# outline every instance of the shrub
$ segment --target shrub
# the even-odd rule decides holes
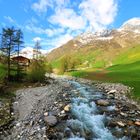
[[[60,68],[59,73],[62,74],[65,72],[66,72],[66,71],[68,68],[68,63],[67,59],[68,61],[67,57],[63,57],[61,60],[60,64]]]
[[[32,82],[43,82],[45,79],[46,68],[45,63],[39,60],[37,61],[38,60],[34,60],[30,66],[29,66],[27,74],[28,75],[28,79]]]
[[[52,71],[52,65],[50,63],[46,63],[46,67],[45,65],[46,71],[48,73],[52,73],[53,69]]]
[[[67,55],[63,57],[60,62],[60,74],[64,74],[62,73],[72,70],[74,70],[76,67],[77,66],[80,64],[80,60],[74,57]]]

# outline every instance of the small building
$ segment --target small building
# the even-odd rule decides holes
[[[22,66],[29,66],[30,62],[30,59],[27,58],[22,56],[18,56],[10,58],[13,60],[11,61],[17,62]]]

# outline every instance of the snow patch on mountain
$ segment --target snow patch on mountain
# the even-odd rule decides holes
[[[20,55],[28,58],[31,59],[33,58],[33,48],[31,47],[27,47],[23,48],[20,52]],[[40,51],[42,55],[46,55],[48,52],[49,51],[45,50],[41,49]]]
[[[81,43],[81,46],[91,42],[93,41],[102,40],[110,40],[114,38],[111,33],[112,30],[104,30],[97,32],[93,33],[89,31],[90,32],[86,32],[82,34],[77,37],[76,38],[75,40]]]
[[[140,18],[133,18],[129,20],[124,23],[124,24],[117,30],[121,32],[124,31],[131,31],[135,33],[140,33]]]
[[[122,26],[131,25],[132,26],[136,26],[140,25],[140,18],[133,18],[125,22],[124,23]]]
[[[97,40],[110,40],[114,38],[113,36],[108,36],[110,37],[99,37],[95,39]]]

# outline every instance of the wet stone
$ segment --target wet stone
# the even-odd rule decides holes
[[[64,109],[66,112],[70,111],[71,106],[69,104],[65,106]]]
[[[135,122],[135,125],[140,126],[140,122],[136,121],[138,122]]]
[[[107,100],[103,100],[101,99],[97,101],[97,105],[106,106],[110,105],[109,104],[109,103]]]
[[[45,121],[47,125],[51,126],[55,126],[57,123],[57,118],[54,116],[48,116],[44,118],[44,122]]]
[[[68,128],[66,128],[64,132],[64,136],[67,138],[70,138],[72,135],[72,131]]]
[[[124,135],[124,131],[117,129],[118,130],[115,130],[111,133],[117,138],[122,138]]]

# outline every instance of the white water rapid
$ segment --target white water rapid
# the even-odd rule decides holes
[[[93,89],[87,86],[88,85],[81,84],[77,82],[73,81],[71,81],[71,84],[74,86],[75,90],[73,90],[73,94],[75,94],[72,100],[72,114],[73,118],[67,122],[69,128],[72,130],[73,134],[71,138],[68,139],[71,140],[129,140],[125,137],[121,138],[122,139],[117,139],[116,137],[112,135],[111,131],[105,126],[107,119],[110,119],[104,114],[99,114],[98,108],[94,101],[97,99],[101,99],[103,95],[102,94],[101,92],[97,92],[93,87]],[[112,110],[116,107],[114,106],[108,106],[107,108],[108,110]]]

